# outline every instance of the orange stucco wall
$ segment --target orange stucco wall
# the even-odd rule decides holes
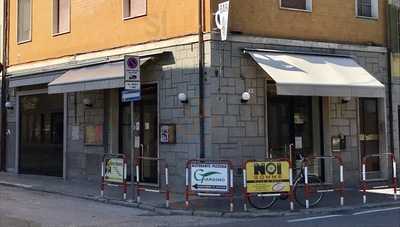
[[[52,0],[33,0],[32,42],[17,44],[16,39],[16,0],[12,0],[10,7],[10,47],[9,64],[13,65],[89,52],[154,41],[198,33],[198,0],[148,0],[147,16],[126,20],[122,20],[122,0],[71,0],[71,29],[70,33],[57,36],[52,36]],[[312,13],[280,9],[278,0],[231,0],[230,30],[243,34],[268,37],[348,43],[385,45],[385,18],[386,0],[380,0],[379,20],[355,18],[355,0],[314,0]],[[205,0],[206,29],[207,33],[215,26],[212,13],[216,11],[216,4],[222,0]]]
[[[355,0],[313,0],[312,8],[312,12],[306,12],[281,9],[279,0],[230,0],[231,4],[230,30],[243,34],[268,37],[320,41],[336,42],[343,43],[369,44],[384,45],[386,41],[385,29],[386,11],[386,0],[379,0],[379,20],[357,18],[355,15]],[[213,10],[216,11],[216,4],[224,0],[212,0]]]
[[[122,0],[71,0],[71,33],[52,37],[52,0],[33,0],[32,41],[24,44],[17,44],[16,37],[16,0],[12,0],[10,7],[10,65],[13,65],[46,59],[50,59],[79,53],[83,53],[140,43],[197,33],[198,29],[198,0],[148,0],[148,6],[147,15],[142,17],[126,20],[122,20]]]

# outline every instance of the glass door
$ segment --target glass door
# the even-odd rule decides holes
[[[144,157],[140,161],[140,181],[145,183],[154,184],[154,185],[158,184],[158,178],[159,162],[151,159],[158,158],[158,93],[157,84],[150,84],[148,85],[142,85],[142,100],[133,103],[133,125],[134,129],[132,135],[131,124],[132,112],[131,107],[131,103],[121,103],[120,114],[120,130],[121,134],[120,139],[120,145],[122,153],[124,153],[129,160],[131,160],[132,145],[135,149],[135,157]],[[131,163],[128,161],[128,169],[131,169]],[[131,174],[129,170],[128,179],[129,181],[131,178]]]
[[[365,156],[370,155],[379,154],[379,135],[378,112],[378,104],[377,99],[371,98],[360,98],[359,103],[360,125],[360,138],[361,160],[363,160]],[[371,158],[367,158],[366,168],[368,172],[380,172],[380,159],[377,157],[373,157]]]

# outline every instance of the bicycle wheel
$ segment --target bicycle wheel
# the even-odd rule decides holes
[[[308,197],[309,203],[309,207],[313,207],[317,205],[322,199],[324,196],[324,192],[317,192],[317,188],[321,183],[322,182],[318,176],[312,175],[308,175],[308,179],[310,190]],[[294,185],[294,192],[295,200],[302,206],[306,207],[306,200],[304,190],[304,177],[302,177],[297,179]]]
[[[266,209],[272,206],[277,200],[277,196],[266,196],[266,194],[264,195],[255,195],[251,196],[248,198],[249,204],[253,207],[257,209]]]

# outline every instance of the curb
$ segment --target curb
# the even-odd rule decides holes
[[[53,191],[41,188],[33,187],[27,187],[23,185],[4,182],[0,182],[0,185],[8,187],[24,189],[30,191],[41,192],[75,198],[107,204],[140,209],[155,213],[159,215],[170,216],[174,216],[178,215],[187,216],[212,217],[241,218],[250,218],[273,217],[293,216],[304,215],[320,215],[332,213],[348,212],[361,209],[365,209],[389,207],[400,205],[400,200],[390,202],[369,204],[358,206],[348,206],[333,208],[316,208],[305,210],[306,209],[291,211],[273,212],[269,211],[261,212],[245,212],[241,211],[237,212],[205,211],[203,210],[186,210],[166,208],[162,208],[147,204],[132,202],[128,202],[98,197],[84,196],[71,193],[57,191]]]

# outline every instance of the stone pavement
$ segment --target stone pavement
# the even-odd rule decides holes
[[[337,193],[326,193],[324,198],[318,206],[307,210],[296,203],[295,204],[295,212],[289,212],[289,200],[279,200],[272,208],[265,210],[258,210],[254,209],[249,206],[249,212],[243,212],[243,200],[241,195],[237,194],[235,198],[235,212],[229,213],[229,200],[225,198],[207,198],[191,197],[190,204],[190,208],[186,209],[184,205],[184,195],[181,193],[171,193],[171,209],[165,209],[165,202],[164,195],[157,193],[151,193],[147,192],[141,193],[141,204],[136,204],[131,187],[128,188],[128,201],[122,201],[122,189],[113,187],[106,187],[105,194],[105,198],[100,198],[100,186],[98,182],[65,181],[63,179],[51,177],[26,175],[18,175],[10,173],[0,173],[0,185],[12,186],[22,188],[29,190],[46,192],[110,203],[120,205],[132,207],[137,207],[158,212],[162,214],[179,214],[209,216],[230,216],[235,217],[258,216],[276,216],[289,215],[297,213],[315,213],[334,211],[342,209],[356,209],[364,206],[371,207],[390,205],[400,203],[400,192],[398,201],[393,201],[393,190],[376,190],[368,193],[368,205],[362,205],[362,195],[357,188],[346,188],[344,193],[345,203],[344,207],[339,207],[339,198]]]

